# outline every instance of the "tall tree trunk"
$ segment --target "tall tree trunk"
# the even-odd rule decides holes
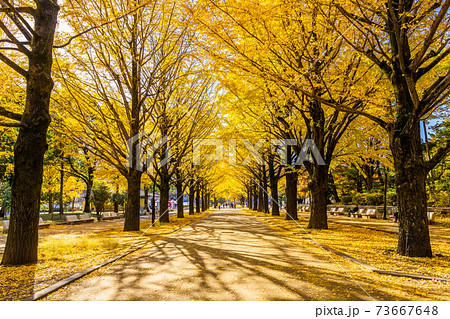
[[[205,210],[206,203],[205,205],[205,203],[206,201],[204,188],[202,186],[201,195],[201,211],[204,212]]]
[[[203,211],[206,211],[208,206],[208,196],[206,188],[204,190],[203,197],[204,201],[203,199]]]
[[[253,195],[252,188],[251,184],[249,184],[248,191],[248,203],[247,205],[248,209],[252,209],[253,199]]]
[[[315,165],[313,175],[309,184],[309,188],[311,193],[311,213],[309,221],[308,228],[313,229],[327,229],[327,206],[328,184],[328,165]]]
[[[170,181],[170,177],[169,175],[167,166],[163,166],[161,169],[160,176],[161,181],[160,182],[160,219],[159,217],[160,222],[164,222],[167,223],[170,221],[169,216],[169,201]]]
[[[256,211],[258,210],[258,192],[256,184],[254,184],[253,189],[253,210]]]
[[[34,29],[36,34],[31,45],[31,51],[29,55],[25,108],[21,120],[22,126],[19,130],[18,136],[14,146],[14,173],[12,186],[11,211],[10,223],[2,264],[11,264],[16,265],[32,263],[36,263],[38,259],[37,251],[38,247],[38,230],[41,189],[43,177],[43,166],[44,154],[48,147],[46,138],[49,125],[51,120],[49,110],[50,99],[53,86],[51,75],[52,63],[52,50],[59,6],[53,1],[39,1],[35,15],[35,22]]]
[[[290,166],[286,168],[285,179],[286,177],[286,220],[298,220],[297,209],[297,189],[298,173]]]
[[[371,165],[364,164],[362,168],[366,176],[367,177],[362,176],[362,178],[366,187],[366,191],[369,192],[371,192],[373,188],[373,183],[374,167]]]
[[[269,214],[269,198],[267,190],[268,185],[267,174],[266,165],[264,165],[262,166],[263,180],[263,207],[264,213]]]
[[[387,198],[388,180],[388,170],[385,166],[384,173],[384,184],[383,209],[383,219],[386,220],[387,220]]]
[[[189,215],[194,215],[194,210],[195,192],[195,187],[193,181],[193,179],[190,179],[189,196]]]
[[[52,217],[53,220],[53,215],[54,211],[53,206],[53,195],[49,194],[49,198],[48,203],[49,201],[48,205],[49,203],[49,213]]]
[[[279,198],[278,195],[278,181],[275,181],[274,184],[271,184],[271,189],[272,207],[272,216],[280,216]]]
[[[156,219],[156,203],[155,196],[156,192],[155,187],[156,189],[157,180],[158,176],[156,174],[154,181],[153,180],[152,192],[152,196],[151,205],[152,205],[151,209],[152,227],[155,225]]]
[[[64,203],[63,199],[64,191],[64,152],[61,156],[60,161],[61,159],[60,166],[60,185],[59,200],[60,212],[60,216],[62,217],[64,213]]]
[[[113,205],[114,205],[114,209],[113,207],[115,213],[118,214],[119,212],[119,205],[117,201],[115,201]]]
[[[140,231],[140,192],[141,180],[142,172],[140,172],[130,168],[129,173],[127,177],[127,200],[125,214],[124,231]]]
[[[140,231],[140,192],[142,172],[137,168],[137,164],[140,159],[140,154],[138,154],[137,146],[138,140],[132,147],[131,154],[127,154],[127,156],[131,155],[132,161],[131,168],[128,168],[127,177],[128,188],[127,201],[127,205],[125,213],[124,231]],[[129,131],[130,136],[135,136],[140,133],[141,116],[140,115],[141,106],[140,99],[140,92],[139,61],[136,59],[131,59],[131,87],[130,91],[131,99],[131,104],[130,133]],[[131,30],[130,49],[131,56],[138,56],[138,52],[137,45],[138,41],[137,36],[137,30]],[[136,19],[136,15],[134,15],[134,19]]]
[[[332,173],[330,172],[328,177],[329,179],[329,184],[331,193],[337,203],[341,201],[340,200],[335,183],[334,182],[334,178]]]
[[[258,185],[258,206],[257,208],[258,212],[263,212],[264,210],[264,202],[263,204],[264,199],[262,187],[261,185]]]
[[[270,188],[271,192],[272,210],[272,216],[279,216],[280,214],[278,191],[278,180],[275,173],[274,159],[274,155],[269,155],[268,163],[269,179]]]
[[[250,209],[252,208],[252,191],[251,184],[249,184],[248,189],[248,195],[247,208]]]
[[[286,157],[287,165],[285,168],[286,190],[286,213],[285,220],[298,220],[297,211],[297,191],[298,173],[292,166],[293,159],[292,156],[292,146],[287,146],[287,155]]]
[[[93,183],[94,175],[94,168],[91,166],[89,166],[88,169],[88,176],[86,186],[86,190],[84,206],[83,212],[86,213],[90,213],[91,211],[91,198]]]
[[[416,122],[409,131],[399,135],[394,129],[390,134],[390,145],[394,161],[395,173],[395,180],[398,197],[399,230],[398,245],[397,252],[401,255],[412,257],[432,257],[427,214],[426,176],[427,172],[423,164],[419,122]]]
[[[184,197],[183,190],[183,182],[180,175],[178,175],[177,178],[176,186],[177,192],[177,218],[184,218],[184,212],[183,201]]]
[[[425,143],[427,158],[427,160],[430,160],[431,158],[429,143],[428,137],[428,133],[426,121],[422,121],[423,126]],[[429,183],[430,188],[430,192],[432,192],[432,194],[435,190],[435,182],[436,178],[435,177],[434,170],[431,170],[430,173],[430,179],[428,185]]]
[[[196,213],[200,213],[201,211],[200,195],[201,189],[200,191],[200,187],[197,183],[196,192],[196,197],[195,201],[196,207]]]
[[[149,211],[149,190],[148,186],[145,186],[144,189],[144,204],[146,215]]]

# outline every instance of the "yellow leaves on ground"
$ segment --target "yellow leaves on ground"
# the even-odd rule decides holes
[[[151,227],[151,221],[141,222],[141,232],[124,232],[122,223],[112,223],[102,231],[90,232],[79,234],[68,234],[63,232],[52,234],[61,230],[68,230],[69,226],[52,226],[47,230],[41,232],[42,239],[39,245],[38,257],[39,259],[37,265],[13,266],[0,266],[0,276],[2,280],[0,286],[0,300],[21,300],[55,283],[76,273],[98,264],[129,250],[132,244],[141,243],[148,240],[152,243],[162,236],[184,225],[204,217],[207,213],[192,215],[188,215],[183,219],[174,219],[169,223],[156,223],[155,227]]]
[[[450,278],[450,257],[448,253],[450,249],[450,243],[432,241],[432,247],[435,257],[431,258],[406,257],[396,254],[397,236],[393,234],[347,225],[329,222],[329,230],[315,230],[307,229],[308,219],[302,218],[296,222],[284,220],[284,216],[276,217],[253,211],[251,213],[263,219],[274,223],[290,230],[290,233],[275,226],[276,230],[281,230],[284,234],[291,238],[302,247],[326,256],[329,254],[317,245],[314,241],[338,250],[380,269],[399,272],[437,277]],[[391,285],[393,289],[405,290],[420,297],[437,299],[450,298],[449,283],[445,282],[413,279],[402,277],[397,277],[373,273],[334,254],[329,253],[347,271],[355,271],[363,278],[369,278],[374,281],[373,286],[378,288]],[[403,292],[400,298],[408,298]],[[292,234],[297,232],[299,235]]]

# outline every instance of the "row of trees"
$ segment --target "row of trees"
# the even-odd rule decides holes
[[[399,225],[398,254],[410,256],[432,257],[427,218],[426,176],[450,151],[449,139],[428,160],[424,159],[420,135],[420,123],[446,106],[450,86],[449,53],[447,34],[450,27],[448,12],[450,1],[350,1],[341,2],[290,2],[282,1],[242,3],[238,1],[199,1],[189,7],[207,37],[214,40],[203,43],[205,47],[221,64],[225,72],[235,74],[235,79],[226,78],[224,82],[235,97],[233,103],[243,103],[244,120],[252,131],[299,141],[296,145],[287,145],[287,164],[285,170],[287,194],[294,193],[299,167],[295,164],[305,141],[312,138],[325,165],[316,161],[303,163],[309,178],[308,186],[312,199],[309,228],[327,228],[326,207],[332,161],[346,151],[342,142],[353,131],[376,127],[377,132],[385,132],[375,141],[384,143],[391,153],[399,208]],[[287,197],[287,213],[295,219],[294,199]],[[370,143],[372,135],[366,135],[365,140],[358,140],[359,147]]]
[[[0,60],[22,78],[10,86],[0,107],[1,126],[19,129],[15,138],[10,229],[2,262],[6,264],[21,264],[37,261],[38,217],[48,130],[52,119],[54,132],[76,146],[74,154],[82,153],[118,178],[126,181],[127,197],[124,230],[139,230],[139,191],[143,183],[143,170],[154,169],[149,181],[160,189],[162,200],[161,210],[165,212],[169,185],[173,179],[180,192],[201,182],[206,193],[220,186],[211,184],[211,166],[193,167],[191,159],[194,140],[214,135],[243,137],[264,155],[262,167],[249,165],[244,172],[260,185],[276,190],[275,183],[283,175],[286,181],[288,215],[295,219],[297,186],[300,174],[307,174],[312,201],[309,228],[327,228],[326,208],[331,169],[338,158],[361,156],[388,165],[387,153],[391,153],[400,214],[398,253],[409,256],[432,256],[426,214],[426,176],[450,151],[448,138],[425,161],[420,138],[420,122],[439,112],[446,105],[450,80],[448,38],[450,0],[434,1],[377,1],[289,2],[198,1],[185,3],[177,0],[166,1],[70,0],[65,2],[61,17],[65,25],[63,32],[56,34],[56,23],[60,8],[55,0],[14,1],[1,0],[1,41]],[[322,161],[301,161],[309,140],[313,141]],[[298,142],[270,146],[257,144],[260,138],[294,140]],[[173,158],[161,166],[170,143]],[[170,142],[154,147],[163,137],[171,137]],[[222,110],[220,114],[213,103],[220,103]],[[284,160],[280,156],[284,146],[286,150]],[[246,161],[245,154],[233,154]],[[252,187],[251,195],[259,193],[256,188]]]
[[[52,0],[36,0],[33,5],[27,1],[2,1],[2,21],[0,25],[4,39],[0,59],[25,79],[23,83],[25,104],[17,113],[1,105],[0,115],[10,120],[1,126],[18,127],[18,136],[15,141],[10,228],[2,264],[22,264],[37,261],[37,230],[45,154],[47,150],[47,131],[52,119],[52,131],[74,147],[69,155],[61,149],[59,174],[68,171],[86,184],[87,195],[92,185],[93,170],[98,164],[107,175],[104,180],[125,180],[127,194],[124,231],[139,231],[140,189],[151,184],[159,188],[161,196],[161,221],[168,221],[168,195],[170,183],[175,179],[179,192],[189,187],[191,195],[208,197],[207,182],[202,180],[201,167],[193,167],[188,159],[194,138],[199,139],[209,134],[215,124],[216,112],[212,103],[215,89],[201,56],[195,55],[195,35],[178,1],[103,1],[97,2],[72,0],[65,3],[62,16],[66,30],[54,41],[59,6]],[[170,142],[152,150],[159,137],[171,137]],[[171,159],[168,165],[160,165],[170,145]],[[143,172],[152,168],[154,172],[143,185]]]

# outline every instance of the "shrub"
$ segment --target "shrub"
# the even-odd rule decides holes
[[[366,205],[366,194],[364,193],[358,193],[354,194],[352,201],[353,204],[358,205]]]
[[[391,192],[387,192],[387,205],[392,206],[396,206],[397,204],[397,195],[395,191],[389,191]]]
[[[96,208],[97,214],[97,218],[101,219],[100,218],[100,214],[104,211],[104,206],[106,202],[110,199],[110,193],[108,187],[104,184],[102,183],[95,186],[92,191],[92,201],[94,204]]]
[[[352,197],[351,195],[343,195],[339,198],[341,199],[341,203],[344,205],[347,205],[351,203],[353,198]]]
[[[123,206],[125,203],[127,196],[127,194],[125,193],[121,193],[115,192],[111,197],[111,202],[113,203],[115,212],[118,213],[118,210],[119,206]]]
[[[440,190],[438,190],[431,194],[430,195],[430,202],[433,202],[434,206],[441,207],[445,207],[450,206],[450,193],[446,191]]]
[[[371,205],[375,206],[382,205],[383,203],[384,195],[381,193],[369,193],[364,195],[366,195],[366,201],[367,205]]]
[[[11,188],[7,182],[4,182],[0,181],[0,207],[4,207],[5,209],[10,210],[11,202]]]

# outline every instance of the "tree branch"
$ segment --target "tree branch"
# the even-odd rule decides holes
[[[36,9],[32,7],[18,7],[14,8],[14,10],[10,8],[0,8],[0,13],[12,13],[15,11],[17,11],[19,13],[24,13],[32,15],[34,17],[36,14]]]
[[[22,115],[17,113],[12,112],[5,109],[4,107],[0,106],[0,116],[2,116],[20,122],[22,118]]]
[[[0,122],[0,126],[3,127],[24,127],[24,125],[20,123],[8,123]]]
[[[432,69],[448,55],[450,54],[450,48],[449,48],[443,52],[425,67],[420,68],[418,69],[414,79],[417,81],[424,75]],[[424,60],[427,60],[439,54],[439,50],[438,53],[431,51],[430,52]],[[446,41],[447,45],[448,41]]]
[[[387,123],[378,117],[357,109],[361,101],[354,101],[353,104],[355,108],[344,106],[334,101],[330,101],[315,94],[307,91],[297,86],[296,90],[302,93],[306,96],[319,102],[329,106],[336,110],[348,113],[360,115],[365,117],[373,121],[383,128],[387,128]]]
[[[424,108],[422,109],[426,109],[429,105],[435,104],[434,103],[440,96],[443,92],[447,90],[450,85],[450,72],[449,70],[445,76],[443,76],[439,77],[430,87],[423,92],[422,98],[420,102]]]
[[[434,41],[434,36],[441,22],[445,17],[448,10],[450,6],[450,0],[446,0],[437,16],[434,20],[425,39],[424,39],[422,48],[417,53],[412,60],[410,68],[415,71],[423,62],[423,58],[430,47]]]
[[[26,78],[28,78],[28,72],[11,60],[6,56],[2,53],[0,51],[0,60],[2,61],[11,68],[18,73]]]
[[[28,48],[23,45],[21,41],[19,41],[16,37],[0,19],[0,27],[8,38],[16,45],[19,50],[19,51],[28,56],[29,56],[31,52]],[[29,42],[30,40],[26,35],[26,37]]]
[[[441,147],[431,159],[425,163],[425,168],[427,172],[428,172],[434,168],[450,151],[450,140],[448,140],[445,146]]]
[[[66,43],[59,45],[55,45],[52,47],[59,49],[59,48],[63,48],[69,45],[72,41],[81,36],[89,32],[102,27],[108,25],[124,18],[131,14],[135,13],[137,11],[148,4],[150,2],[146,1],[145,3],[139,5],[128,12],[113,19],[91,27],[69,38]]]
[[[0,0],[0,1],[9,8],[1,8],[6,10],[6,14],[14,23],[22,33],[26,37],[28,41],[32,41],[32,37],[37,34],[24,17],[20,14],[19,10],[6,0]],[[25,11],[29,12],[34,18],[36,10],[30,7],[20,7]]]

